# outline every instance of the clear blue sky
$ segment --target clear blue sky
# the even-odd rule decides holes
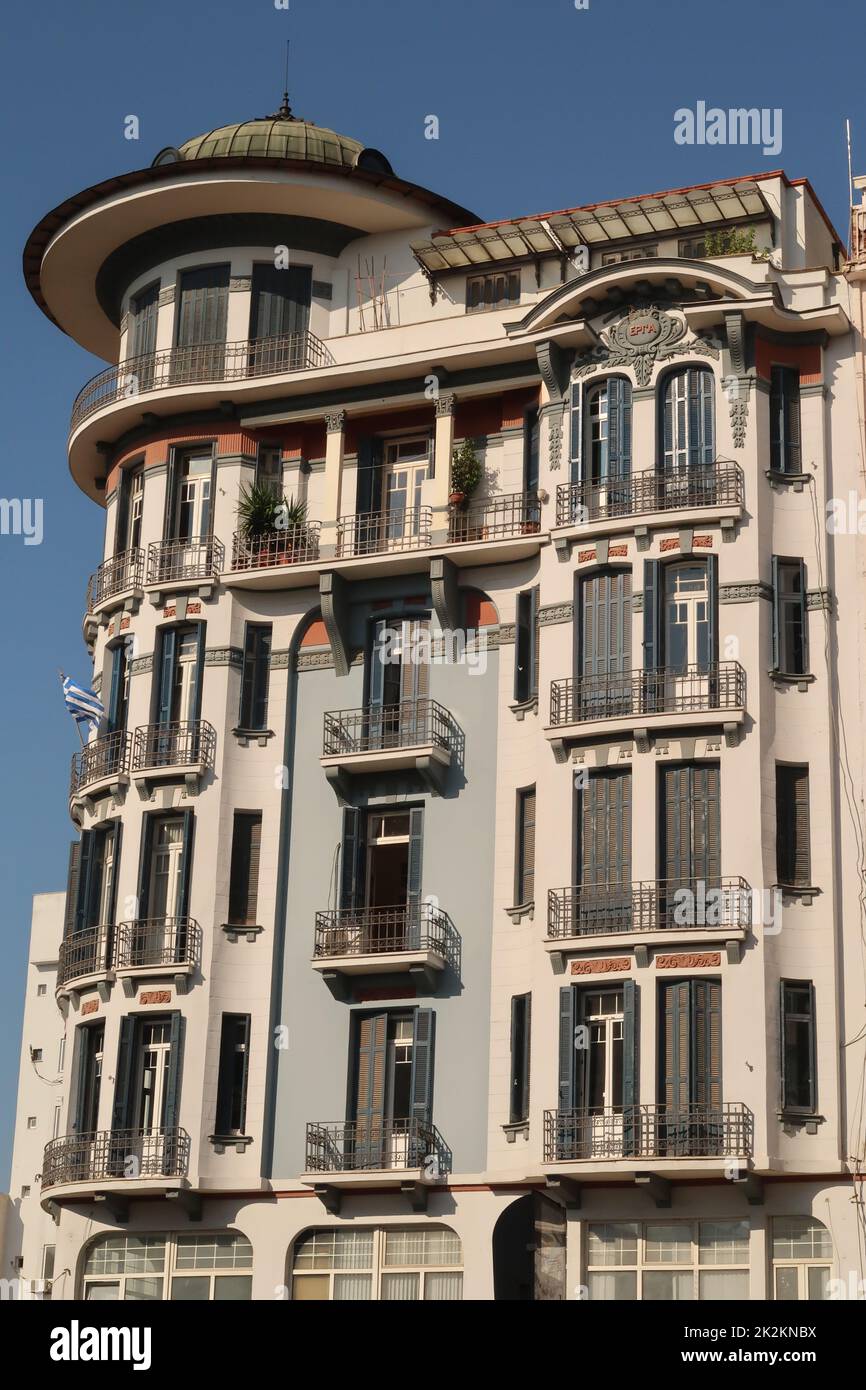
[[[8,1183],[31,895],[63,888],[71,829],[66,810],[68,762],[78,740],[58,694],[57,667],[86,679],[90,671],[80,629],[87,576],[99,559],[103,513],[79,494],[67,474],[65,442],[70,406],[78,388],[101,366],[42,318],[24,289],[20,251],[34,222],[70,194],[117,172],[147,166],[158,149],[219,125],[268,113],[280,103],[284,38],[292,38],[291,97],[296,113],[384,150],[398,174],[448,195],[488,220],[783,167],[791,177],[808,175],[839,231],[847,236],[847,180],[842,120],[849,115],[854,129],[855,171],[866,172],[866,14],[861,0],[733,0],[700,6],[685,0],[593,0],[580,12],[572,0],[451,0],[291,0],[287,11],[266,0],[151,0],[138,6],[109,0],[44,0],[32,6],[20,2],[5,8],[2,80],[3,217],[0,223],[4,360],[0,379],[7,436],[1,459],[0,496],[44,499],[44,541],[27,548],[19,537],[0,536],[0,593],[4,662],[0,881],[3,945],[0,979],[0,1189]],[[783,152],[765,158],[758,148],[675,144],[673,112],[702,100],[709,106],[782,108]],[[123,139],[124,117],[140,117],[140,142]],[[439,141],[424,139],[424,119],[439,117]]]

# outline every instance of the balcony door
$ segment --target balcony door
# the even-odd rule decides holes
[[[609,570],[577,579],[576,672],[574,717],[578,719],[605,718],[628,713],[631,708],[631,629],[632,625],[631,574],[629,570]]]
[[[181,814],[148,816],[143,827],[141,862],[139,868],[139,917],[128,926],[129,935],[121,964],[130,966],[164,965],[187,959],[188,909],[192,840],[192,811],[186,811]]]
[[[116,882],[122,827],[118,821],[82,833],[75,908],[65,948],[67,978],[105,970],[110,966],[116,898]]]
[[[160,636],[156,729],[148,759],[160,765],[196,763],[198,756],[200,710],[203,673],[205,624],[198,624],[164,629]]]
[[[158,280],[141,291],[132,298],[130,305],[130,345],[129,356],[134,360],[131,366],[139,391],[151,390],[154,380],[154,357],[156,350],[160,287]]]
[[[161,1132],[164,1127],[168,1089],[168,1079],[171,1056],[170,1022],[162,1018],[153,1022],[147,1021],[143,1024],[136,1062],[136,1070],[134,1082],[134,1105],[132,1117],[132,1128],[146,1134]]]
[[[178,541],[187,542],[191,549],[209,538],[211,514],[211,494],[213,459],[212,452],[208,450],[199,454],[190,453],[182,456],[178,470],[174,536]]]
[[[115,552],[116,557],[127,551],[140,547],[141,538],[144,486],[144,469],[142,463],[122,472],[119,486]]]
[[[99,1130],[100,1115],[99,1111],[103,1068],[104,1040],[104,1023],[80,1026],[77,1032],[78,1054],[75,1104],[73,1114],[73,1130],[82,1137],[94,1134]]]
[[[119,733],[126,729],[129,701],[130,669],[130,644],[123,641],[111,649],[111,664],[107,726],[107,733]]]
[[[270,263],[254,264],[252,276],[248,371],[259,375],[275,372],[294,370],[306,365],[304,337],[308,329],[313,271],[308,267],[290,267],[279,269]]]
[[[137,1015],[126,1016],[122,1021],[116,1076],[112,1128],[117,1136],[112,1153],[112,1165],[130,1177],[174,1173],[177,1169],[178,1152],[177,1137],[182,1041],[182,1019],[178,1012],[154,1018]]]
[[[560,991],[560,1074],[557,1152],[561,1159],[616,1158],[634,1151],[637,1135],[635,1110],[637,1085],[636,1064],[636,988],[630,979],[619,986],[603,989],[583,990],[571,985]]]
[[[659,1104],[665,1108],[659,1120],[658,1153],[670,1156],[685,1156],[725,1152],[722,1092],[721,982],[707,979],[686,979],[663,984],[660,993]]]
[[[369,747],[374,748],[398,747],[426,741],[429,685],[429,619],[386,619],[375,622],[370,659],[368,686],[369,724]]]
[[[345,808],[342,850],[341,903],[343,910],[340,931],[351,934],[353,940],[342,945],[357,947],[361,954],[391,952],[417,948],[420,943],[421,916],[420,911],[421,863],[423,840],[423,807],[406,810],[362,812],[355,808]]]
[[[225,373],[225,344],[227,324],[230,266],[223,264],[193,269],[181,272],[178,297],[176,347],[172,370],[172,380],[174,384],[220,381]]]
[[[429,475],[430,442],[428,436],[411,439],[384,441],[384,456],[385,548],[401,549],[406,542],[421,535],[421,510],[424,483]]]
[[[433,1043],[434,1014],[430,1009],[410,1010],[357,1018],[355,1031],[353,1105],[354,1138],[351,1153],[352,1166],[363,1168],[407,1168],[420,1166],[422,1160],[420,1128],[428,1128],[432,1122]]]
[[[690,366],[674,372],[665,380],[662,400],[661,441],[664,505],[669,508],[678,506],[699,505],[705,501],[712,501],[713,467],[715,460],[715,381],[712,371],[706,367]]]
[[[614,932],[631,930],[633,925],[631,870],[631,771],[627,769],[591,773],[587,785],[576,792],[576,886],[573,928],[575,934]]]
[[[678,909],[677,890],[685,889],[693,895],[692,901],[696,907],[701,894],[701,884],[707,889],[718,886],[721,868],[720,833],[720,771],[717,763],[669,765],[660,770],[660,854],[658,911],[660,927],[676,926],[682,914]]]
[[[671,565],[665,569],[665,614],[664,640],[666,679],[665,686],[666,708],[691,707],[709,697],[710,638],[711,634],[708,575],[706,565],[699,563]]]

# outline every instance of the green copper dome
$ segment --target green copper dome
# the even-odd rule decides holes
[[[188,140],[177,149],[160,152],[153,164],[219,158],[255,158],[284,159],[347,169],[365,169],[370,172],[391,175],[393,171],[387,159],[380,152],[366,148],[360,142],[293,116],[286,99],[274,115],[223,126]]]

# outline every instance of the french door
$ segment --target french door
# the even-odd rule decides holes
[[[431,1010],[417,1009],[413,1011],[386,1013],[358,1018],[355,1035],[353,1110],[354,1130],[349,1146],[348,1161],[356,1168],[408,1168],[421,1166],[423,1142],[415,1122],[426,1128],[432,1121],[434,1015]]]
[[[386,441],[384,447],[385,542],[387,548],[400,549],[408,539],[419,536],[421,529],[422,484],[428,479],[430,443],[427,437],[417,439]]]
[[[210,530],[211,504],[212,455],[209,451],[201,454],[188,454],[183,457],[178,478],[178,490],[176,506],[176,539],[189,543],[193,547],[208,539]]]
[[[157,722],[148,756],[156,765],[197,763],[199,755],[201,690],[203,654],[203,625],[196,624],[189,627],[166,629],[161,637]]]
[[[230,267],[224,263],[181,272],[177,316],[177,338],[172,370],[172,382],[179,384],[221,380],[224,374]]]
[[[658,902],[659,926],[670,927],[679,925],[681,903],[690,901],[696,909],[704,890],[718,887],[721,867],[720,826],[720,773],[718,765],[697,763],[664,767],[660,772],[660,878]],[[681,890],[686,890],[692,898],[683,900]]]
[[[311,298],[312,272],[309,267],[288,267],[280,270],[270,263],[253,265],[248,366],[249,373],[258,375],[298,369],[306,364],[304,337],[307,331]]]
[[[722,1094],[721,982],[709,979],[686,979],[663,984],[660,994],[660,1035],[659,1100],[664,1109],[659,1119],[658,1152],[670,1156],[724,1155],[725,1149],[724,1119]]]
[[[169,1072],[171,1057],[170,1020],[164,1019],[145,1023],[141,1031],[134,1085],[135,1102],[132,1128],[143,1134],[162,1133],[165,1123]]]
[[[587,1120],[585,1136],[587,1158],[620,1156],[623,1151],[624,1016],[622,990],[589,992],[583,996],[583,1022],[587,1032],[587,1051],[583,1071],[582,1111]]]
[[[369,747],[399,747],[427,741],[429,706],[427,700],[429,688],[429,619],[384,619],[375,624],[369,674]]]
[[[715,454],[715,383],[712,371],[707,368],[691,366],[672,373],[665,383],[663,400],[662,445],[665,506],[670,507],[678,505],[696,505],[712,500]]]
[[[129,357],[134,359],[133,370],[139,392],[149,390],[154,385],[154,358],[156,350],[160,284],[155,282],[133,297],[131,304],[131,324]]]
[[[604,572],[578,580],[577,678],[574,717],[579,719],[612,717],[630,712],[632,699],[631,684],[631,576],[629,570]]]
[[[709,578],[705,564],[684,564],[665,567],[664,641],[666,709],[691,708],[709,696],[711,636]]]
[[[185,883],[186,824],[183,817],[167,817],[156,820],[151,828],[146,903],[146,913],[134,923],[130,944],[129,966],[159,965],[186,958]]]
[[[591,773],[587,785],[577,792],[577,883],[573,929],[576,935],[632,930],[633,923],[631,868],[631,771],[626,769]]]

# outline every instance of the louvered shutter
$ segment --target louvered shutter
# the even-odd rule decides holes
[[[631,469],[632,395],[631,384],[626,378],[612,377],[607,382],[608,404],[608,473],[612,479],[627,479],[630,475]]]
[[[658,560],[644,560],[644,625],[643,645],[645,670],[650,671],[658,669],[662,663],[661,625],[662,621],[661,566]]]
[[[201,711],[205,662],[206,638],[206,623],[200,622],[195,624],[196,638],[196,663],[194,681],[194,690],[192,706],[192,718],[197,721],[201,716]]]
[[[156,818],[152,815],[145,813],[142,819],[142,825],[140,842],[138,884],[137,891],[138,907],[136,915],[141,920],[148,916],[149,897],[154,826]]]
[[[177,645],[177,629],[169,628],[162,631],[160,638],[158,697],[158,723],[164,727],[171,723],[172,701],[174,686]]]
[[[229,923],[236,925],[255,925],[257,921],[257,896],[260,856],[261,830],[261,816],[249,813],[235,813],[230,878]]]
[[[361,810],[354,807],[344,807],[343,812],[343,824],[341,850],[340,907],[345,910],[361,908],[363,900],[363,819]]]
[[[72,1082],[70,1112],[70,1127],[73,1134],[82,1132],[86,1088],[88,1048],[87,1043],[88,1025],[78,1026],[74,1028],[73,1051],[71,1073]]]
[[[526,411],[524,418],[524,452],[523,485],[524,492],[532,494],[538,491],[539,477],[539,413],[537,408],[532,408]]]
[[[719,595],[718,590],[718,556],[711,555],[706,558],[707,588],[708,659],[711,666],[717,664],[719,657],[718,620]]]
[[[182,272],[178,313],[177,346],[182,347],[204,344],[224,344],[226,331],[230,266],[216,265]]]
[[[721,985],[718,981],[699,979],[689,982],[692,999],[692,1050],[694,1061],[694,1070],[690,1090],[690,1100],[692,1105],[718,1111],[722,1103],[721,1002]]]
[[[85,930],[94,924],[91,919],[94,894],[94,872],[97,849],[97,831],[83,831],[81,837],[78,889],[74,926],[75,933]]]
[[[534,901],[535,835],[536,793],[534,787],[518,792],[517,879],[515,890],[516,901],[518,905]]]
[[[423,835],[424,814],[423,807],[413,807],[410,811],[410,834],[408,850],[407,891],[407,902],[410,943],[420,934],[420,918],[422,875]]]
[[[116,913],[119,877],[120,873],[123,823],[119,820],[114,822],[109,832],[112,838],[112,879],[108,905],[108,924],[112,926],[116,923]]]
[[[130,356],[135,358],[155,353],[160,287],[159,282],[155,282],[135,296],[132,303],[131,328],[132,326]]]
[[[809,885],[811,881],[810,852],[809,797],[809,780],[808,767],[797,768],[793,781],[795,811],[794,866],[794,883],[798,885]]]
[[[800,398],[800,387],[799,370],[790,368],[785,377],[785,397],[784,401],[786,438],[785,461],[785,471],[789,473],[799,473],[802,469]]]
[[[625,674],[631,669],[631,576],[627,570],[596,574],[582,581],[580,587],[580,675],[588,677]]]
[[[780,558],[773,554],[771,563],[773,600],[772,605],[772,667],[774,671],[780,670],[782,629],[783,622],[782,611],[782,600],[780,578]]]
[[[124,692],[126,657],[126,644],[122,642],[111,650],[111,675],[109,701],[107,713],[107,731],[111,733],[124,728],[126,721],[126,711],[124,697]]]
[[[402,702],[411,702],[426,699],[429,692],[429,662],[427,658],[430,652],[429,635],[429,619],[419,619],[408,622],[404,629],[408,636],[408,647],[402,653],[400,679]],[[417,716],[423,724],[424,712],[419,710]]]
[[[411,1090],[411,1118],[426,1126],[432,1125],[433,1116],[434,1045],[435,1039],[435,1014],[433,1010],[420,1008],[415,1011],[412,1059]]]
[[[126,1016],[121,1019],[117,1066],[115,1072],[115,1088],[112,1115],[112,1127],[113,1131],[126,1130],[132,1127],[134,1099],[132,1093],[132,1081],[135,1045],[137,1032],[135,1016]]]
[[[573,485],[582,481],[583,472],[582,465],[582,411],[583,389],[581,382],[575,382],[571,388],[570,431],[570,480]]]
[[[252,276],[250,338],[256,340],[304,333],[308,326],[312,284],[312,270],[307,267],[290,267],[279,269],[271,264],[255,264]]]
[[[625,1155],[635,1152],[639,1138],[637,1113],[639,1072],[638,1059],[638,990],[634,980],[628,979],[623,982],[622,993],[623,1021],[623,1061],[622,1094],[624,1142],[623,1151]]]
[[[386,1059],[388,1014],[380,1014],[356,1019],[356,1052],[354,1110],[355,1131],[354,1144],[354,1166],[382,1167],[385,1161],[385,1136],[383,1132],[385,1117]]]
[[[700,880],[707,884],[714,883],[720,875],[720,833],[719,768],[713,765],[700,765],[683,770],[691,784],[689,797],[692,811],[692,829],[690,851],[690,877],[692,881]]]
[[[163,1123],[167,1131],[171,1131],[179,1127],[180,1090],[183,1060],[184,1020],[180,1012],[173,1012],[170,1017],[170,1049],[163,1117]]]
[[[127,547],[127,539],[129,520],[129,496],[133,478],[138,470],[126,469],[121,471],[118,483],[116,497],[116,509],[114,543],[113,549],[115,555],[121,554]]]
[[[81,841],[72,841],[69,849],[64,924],[64,937],[70,936],[75,929],[80,871]]]
[[[670,1117],[688,1109],[690,1097],[690,1009],[691,997],[689,981],[679,981],[662,986],[662,1048],[663,1070],[660,1089],[661,1097]]]
[[[573,985],[560,988],[559,1023],[559,1083],[558,1106],[561,1112],[578,1108],[580,1089],[579,1081],[583,1054],[576,1048],[576,1030],[579,1024],[579,993]]]
[[[178,915],[184,917],[189,915],[190,905],[191,872],[192,862],[194,827],[194,813],[192,809],[188,808],[182,812],[183,827],[182,832],[182,845],[180,869],[179,875],[180,881],[179,906]]]

